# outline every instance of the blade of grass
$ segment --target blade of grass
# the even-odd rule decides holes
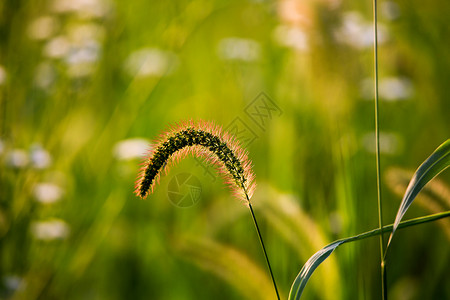
[[[394,227],[394,224],[385,226],[381,229],[379,228],[347,238],[334,241],[317,252],[306,262],[292,284],[288,300],[299,300],[306,285],[309,279],[318,266],[329,257],[334,250],[339,246],[345,243],[356,241],[371,237],[392,231]],[[429,222],[438,220],[443,218],[450,217],[450,211],[446,212],[430,215],[401,222],[397,228],[400,229]]]
[[[412,178],[405,193],[396,216],[392,231],[386,249],[390,246],[394,234],[402,218],[418,194],[426,184],[441,172],[450,166],[450,139],[448,139],[435,150],[419,167]]]
[[[340,240],[332,243],[323,248],[314,254],[305,264],[292,284],[288,300],[299,300],[305,287],[307,282],[317,267],[330,256],[330,255],[337,247],[344,242]]]
[[[379,126],[379,108],[378,85],[378,43],[377,20],[377,0],[373,0],[373,5],[374,49],[374,71],[375,115],[375,127],[376,149],[376,159],[377,181],[377,192],[378,214],[379,228],[381,229],[383,226],[382,210],[381,187],[380,149]],[[384,257],[385,257],[384,250],[384,238],[382,233],[379,237],[380,250],[381,268],[382,299],[387,300],[387,278],[385,262]]]
[[[419,193],[414,201],[419,206],[426,210],[428,214],[433,214],[445,211],[450,209],[450,187],[448,186],[441,180],[435,178],[424,186],[423,190]],[[408,186],[410,179],[414,176],[414,171],[410,171],[398,168],[392,167],[385,173],[385,183],[396,195],[400,197],[400,202]],[[438,222],[444,232],[449,242],[450,240],[450,219],[443,219]]]

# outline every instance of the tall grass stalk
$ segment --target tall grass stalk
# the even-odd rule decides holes
[[[266,250],[264,244],[256,219],[252,206],[250,202],[248,202],[248,204],[254,223],[260,242],[262,249],[264,253],[265,258],[271,277],[278,300],[280,300],[280,298],[276,283],[271,267]]]
[[[200,156],[219,168],[219,170],[236,196],[242,200],[248,205],[268,267],[278,300],[280,300],[280,298],[273,273],[259,228],[250,200],[255,188],[254,175],[251,162],[248,158],[246,153],[235,139],[222,131],[221,127],[215,125],[204,121],[198,122],[191,121],[183,123],[162,134],[159,142],[149,152],[145,159],[136,183],[136,187],[135,194],[143,199],[153,192],[155,186],[158,182],[163,170],[167,173],[168,165],[172,165],[189,154]]]
[[[374,99],[375,107],[375,128],[376,150],[377,181],[377,189],[378,211],[379,230],[383,229],[382,207],[381,181],[380,152],[379,125],[379,108],[378,85],[378,42],[377,19],[377,0],[373,0],[373,11],[374,45],[374,91],[375,95]],[[384,247],[384,239],[383,234],[380,234],[379,239],[380,246],[381,268],[381,277],[382,295],[382,299],[387,300],[387,278],[385,262]]]

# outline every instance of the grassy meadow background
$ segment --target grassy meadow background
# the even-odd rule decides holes
[[[253,1],[57,0],[1,0],[0,5],[0,299],[276,299],[248,209],[227,190],[215,171],[190,157],[171,169],[147,200],[141,201],[132,193],[141,158],[151,141],[170,125],[183,120],[210,120],[237,133],[253,162],[258,186],[252,200],[280,291],[286,300],[290,285],[307,259],[329,242],[378,227],[374,133],[372,1],[318,0]],[[379,46],[382,191],[384,223],[392,223],[411,174],[450,134],[450,30],[448,1],[379,1]],[[389,299],[450,299],[450,219],[399,231],[387,256]],[[313,275],[302,298],[306,299],[381,299],[379,239],[373,238],[340,247]],[[450,209],[450,172],[443,172],[412,206],[405,219]],[[198,179],[195,206],[179,207],[169,201],[172,179],[185,172]],[[179,191],[184,196],[192,192],[184,187]]]

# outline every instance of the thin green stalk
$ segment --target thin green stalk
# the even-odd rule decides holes
[[[275,280],[271,267],[266,250],[264,244],[256,219],[254,212],[251,204],[249,200],[248,202],[248,206],[249,206],[253,221],[262,247],[266,261],[271,277],[278,300],[280,300],[280,298]]]
[[[381,187],[381,181],[380,152],[379,125],[379,108],[378,85],[378,43],[377,20],[377,0],[373,0],[373,10],[374,32],[374,78],[375,106],[375,128],[376,150],[377,179],[378,218],[380,231],[383,227],[382,210]],[[382,299],[387,300],[387,275],[384,257],[384,239],[383,234],[380,234],[379,240],[380,246],[381,268],[382,295]]]
[[[280,300],[280,298],[276,283],[269,260],[265,247],[262,236],[260,232],[259,228],[253,209],[246,189],[244,185],[242,183],[241,186],[243,190],[246,197],[247,201],[251,214],[257,233],[265,258],[270,274],[273,284],[277,297],[278,300]]]
[[[426,223],[434,221],[448,217],[450,217],[450,210],[445,212],[439,213],[422,217],[420,217],[401,222],[398,227],[398,229],[401,229],[412,226]],[[342,241],[345,243],[351,242],[364,239],[372,236],[381,235],[381,232],[386,233],[391,232],[393,228],[393,224],[385,226],[381,229],[379,228],[353,236],[352,237],[339,240],[338,241]],[[332,243],[338,242],[336,241]]]

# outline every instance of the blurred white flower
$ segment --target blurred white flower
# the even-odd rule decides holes
[[[6,71],[3,66],[0,65],[0,86],[4,84],[7,78],[7,74]]]
[[[291,0],[283,0],[281,1],[277,1],[278,5],[278,12],[282,21],[286,23],[293,24],[307,24],[311,23],[311,10],[308,5],[301,1]]]
[[[3,279],[3,285],[9,293],[14,293],[12,292],[20,291],[24,290],[25,286],[25,280],[22,278],[18,276],[14,275],[9,275],[11,276],[5,276]]]
[[[142,158],[146,155],[150,148],[150,144],[147,139],[137,138],[123,140],[119,142],[114,146],[113,153],[115,157],[119,160],[129,160],[138,158],[138,159]]]
[[[58,24],[57,20],[53,17],[49,16],[42,16],[32,21],[29,25],[28,30],[28,34],[31,39],[40,40],[44,40],[49,38],[56,32],[58,28]]]
[[[273,34],[274,40],[279,44],[283,46],[292,48],[297,50],[304,51],[308,50],[308,38],[305,32],[298,27],[292,26],[280,25],[275,28]]]
[[[400,101],[409,99],[413,96],[414,92],[414,88],[412,83],[410,79],[403,77],[386,77],[379,80],[379,96],[380,100],[389,101]],[[373,79],[367,78],[362,81],[361,86],[361,95],[364,99],[371,100],[375,97],[374,96]]]
[[[383,78],[379,85],[379,91],[381,98],[390,101],[402,100],[410,98],[413,94],[413,87],[412,83],[409,79],[405,78],[390,77],[388,78]]]
[[[380,140],[380,153],[388,155],[394,155],[399,153],[402,147],[402,143],[399,135],[394,133],[390,133],[380,132],[379,136]],[[370,153],[376,153],[375,132],[365,134],[362,138],[362,143],[365,150]]]
[[[100,18],[106,16],[109,11],[111,7],[109,1],[103,0],[54,0],[52,7],[53,11],[59,13],[76,13],[79,17],[84,18],[90,18],[95,17]]]
[[[343,44],[346,44],[352,47],[359,49],[370,47],[373,45],[373,27],[372,23],[365,20],[362,15],[358,12],[348,12],[343,14],[342,23],[340,27],[333,33],[337,41]],[[384,43],[387,39],[388,34],[386,29],[382,24],[378,23],[378,43],[380,44]]]
[[[60,200],[63,194],[63,190],[58,186],[52,183],[40,183],[36,184],[33,190],[33,194],[36,200],[41,203],[45,204],[49,204],[54,203]]]
[[[58,239],[65,239],[70,234],[70,229],[66,222],[62,220],[58,219],[51,219],[53,220],[41,221],[36,221],[31,224],[31,231],[33,235],[36,239],[48,241]]]
[[[65,62],[68,66],[67,73],[69,77],[76,78],[84,77],[90,75],[95,69],[95,64],[98,60],[100,56],[101,52],[101,45],[95,40],[85,40],[75,44],[71,44],[69,50],[65,56]]]
[[[261,48],[258,42],[254,40],[234,37],[225,38],[220,41],[218,47],[218,53],[219,57],[225,60],[250,61],[254,61],[258,60],[261,54]]]
[[[97,61],[100,55],[101,46],[99,44],[96,40],[86,40],[79,46],[72,46],[69,50],[65,58],[66,63],[70,65],[86,63],[93,63]]]
[[[35,144],[31,146],[30,152],[30,156],[31,162],[33,167],[40,169],[44,169],[48,167],[51,163],[51,157],[49,153],[41,146],[39,144]]]
[[[29,159],[26,151],[21,149],[14,149],[7,153],[6,162],[7,165],[14,168],[23,168],[27,166],[29,162]]]
[[[170,52],[154,48],[145,48],[132,52],[126,60],[124,66],[125,71],[131,76],[142,77],[156,76],[158,77],[162,76],[169,75],[175,70],[178,62],[176,55]]]
[[[44,48],[44,55],[51,58],[61,58],[65,56],[68,52],[69,51],[71,46],[69,40],[64,36],[58,36],[48,41]]]

